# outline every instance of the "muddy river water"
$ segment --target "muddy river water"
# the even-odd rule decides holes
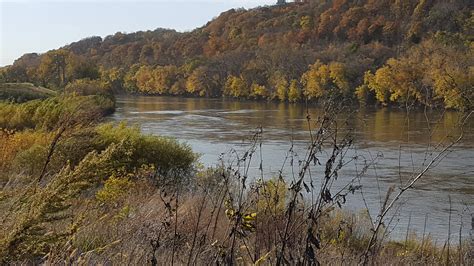
[[[206,166],[219,165],[219,158],[231,163],[233,151],[242,153],[249,148],[249,140],[258,127],[263,129],[261,150],[257,149],[255,158],[263,158],[263,171],[266,178],[274,177],[282,169],[285,177],[290,183],[293,177],[292,170],[298,172],[298,166],[295,162],[292,167],[286,158],[291,146],[298,156],[295,160],[303,157],[308,146],[309,134],[306,117],[308,112],[314,119],[322,112],[321,108],[270,102],[233,101],[220,99],[126,96],[120,96],[117,100],[117,110],[111,119],[115,121],[124,121],[138,126],[146,133],[172,137],[191,146],[194,151],[201,154],[200,161]],[[334,191],[348,183],[367,161],[375,161],[366,173],[354,182],[362,186],[362,193],[357,192],[350,196],[343,208],[356,212],[362,211],[367,205],[372,216],[376,216],[389,186],[399,186],[426,164],[434,145],[458,135],[460,131],[456,127],[460,119],[458,113],[435,111],[426,113],[422,110],[411,111],[407,116],[406,111],[395,109],[366,109],[340,115],[342,132],[351,127],[355,143],[346,155],[346,164],[333,187]],[[470,119],[464,128],[464,139],[439,163],[434,165],[410,192],[406,193],[391,215],[392,219],[389,227],[393,238],[404,239],[408,227],[421,236],[424,230],[440,244],[447,239],[449,225],[448,220],[451,208],[451,239],[458,239],[461,225],[463,238],[468,238],[471,230],[471,217],[474,213],[474,119]],[[250,166],[250,178],[260,178],[260,159],[255,159]],[[320,183],[323,167],[315,167],[312,174],[315,183]],[[324,150],[320,156],[324,163]]]

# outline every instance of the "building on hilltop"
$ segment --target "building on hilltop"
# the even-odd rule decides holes
[[[286,4],[286,0],[277,0],[277,5],[279,5]]]

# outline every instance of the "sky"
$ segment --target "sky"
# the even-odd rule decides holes
[[[99,36],[104,37],[120,31],[128,33],[143,30],[153,30],[157,28],[168,28],[180,31],[188,31],[201,26],[224,11],[238,7],[250,8],[258,6],[275,4],[276,0],[144,0],[140,1],[120,0],[79,0],[67,1],[51,0],[47,1],[41,0],[0,0],[0,66],[11,65],[15,59],[24,54],[33,52],[42,53],[91,36]]]

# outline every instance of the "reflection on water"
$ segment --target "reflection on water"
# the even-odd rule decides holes
[[[118,121],[123,120],[139,125],[144,132],[173,137],[190,144],[195,151],[202,154],[201,162],[209,166],[217,164],[220,155],[233,149],[244,151],[249,138],[257,127],[262,127],[264,139],[262,149],[264,173],[270,177],[283,167],[285,156],[293,142],[296,152],[304,156],[308,138],[308,124],[306,118],[308,112],[312,118],[316,118],[322,111],[316,107],[306,108],[302,106],[278,103],[235,101],[216,99],[160,97],[127,97],[118,97],[117,111],[111,118]],[[454,112],[432,111],[426,114],[422,111],[413,111],[408,115],[401,110],[379,109],[367,109],[352,113],[341,114],[340,120],[345,128],[353,128],[356,142],[346,158],[357,156],[370,160],[376,156],[380,156],[376,163],[361,181],[365,197],[372,215],[376,214],[380,207],[380,202],[389,187],[409,178],[411,174],[422,166],[428,145],[435,144],[459,133],[455,126],[458,122],[459,116]],[[466,135],[458,148],[432,170],[417,184],[416,189],[405,194],[403,203],[392,225],[397,225],[392,236],[401,237],[405,234],[409,216],[412,215],[410,227],[422,233],[424,225],[424,216],[428,214],[427,231],[437,239],[446,239],[448,228],[448,194],[452,199],[453,216],[451,232],[458,232],[462,213],[464,225],[469,225],[474,199],[474,134],[473,130],[474,122],[472,118],[465,128]],[[348,165],[341,173],[335,190],[353,178],[356,169],[361,169],[363,161],[359,160]],[[345,207],[356,211],[364,207],[362,197],[357,194]],[[285,175],[291,179],[291,166],[285,165]],[[256,177],[258,171],[259,161],[251,166]],[[468,226],[463,226],[464,236],[468,236],[469,230]],[[315,176],[322,172],[315,168]],[[467,207],[472,209],[466,212]]]

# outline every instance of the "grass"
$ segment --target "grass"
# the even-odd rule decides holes
[[[436,246],[428,237],[421,240],[413,235],[403,243],[379,237],[373,242],[374,224],[366,212],[356,213],[344,211],[341,207],[356,189],[351,186],[341,192],[331,191],[332,184],[337,181],[338,172],[343,166],[345,153],[352,143],[352,136],[336,138],[338,130],[332,115],[326,115],[316,124],[321,127],[314,131],[307,158],[303,160],[297,178],[291,183],[282,176],[268,177],[261,172],[261,178],[250,182],[248,171],[250,163],[261,143],[261,130],[256,133],[248,150],[230,162],[214,169],[198,168],[197,157],[188,146],[171,139],[142,134],[138,128],[131,128],[123,124],[98,124],[105,112],[98,112],[111,103],[97,100],[97,96],[58,97],[21,104],[0,104],[0,114],[11,114],[2,116],[4,128],[0,132],[0,264],[56,264],[207,265],[211,264],[240,265],[267,265],[280,264],[314,265],[318,263],[333,265],[383,264],[400,265],[414,264],[431,265],[452,264],[473,265],[471,247],[467,241],[447,247]],[[324,184],[320,191],[304,178],[309,168],[322,167],[325,176],[313,177]],[[333,151],[324,157],[321,150],[328,146]],[[382,235],[385,231],[383,226],[374,235]],[[309,199],[302,196],[304,191],[312,195]],[[363,175],[365,169],[354,174]],[[289,151],[288,160],[294,159]],[[363,259],[370,252],[368,260]]]
[[[57,94],[55,91],[51,90],[41,87],[36,86],[30,83],[0,83],[0,100],[12,101],[18,103],[36,99],[44,99],[53,96]]]
[[[223,263],[230,247],[229,236],[232,226],[232,221],[223,209],[218,211],[219,195],[200,189],[190,192],[183,192],[177,205],[173,194],[165,195],[164,190],[156,187],[154,183],[146,179],[134,179],[134,185],[128,188],[111,202],[105,204],[88,197],[82,198],[71,206],[83,219],[77,230],[70,238],[69,244],[54,247],[47,256],[46,264],[56,264],[67,260],[80,264],[127,264],[136,265],[149,264],[153,256],[159,265],[171,265],[171,260],[176,265],[205,265]],[[360,261],[370,237],[370,230],[364,215],[335,210],[321,220],[323,226],[317,231],[321,238],[321,249],[315,250],[319,262],[323,265],[359,265]],[[284,213],[278,216],[258,212],[255,228],[238,237],[239,244],[234,252],[235,260],[234,264],[243,265],[275,265],[279,243],[277,233],[283,225]],[[371,256],[371,262],[377,265],[443,265],[446,261],[446,251],[429,240],[422,241],[413,236],[408,242],[387,241],[380,244],[376,253]],[[460,255],[458,247],[453,247],[449,260],[451,265],[460,265],[460,260],[466,265],[471,265],[472,259],[469,255],[469,243],[464,242]],[[289,246],[293,251],[304,248],[301,237],[305,234],[305,226],[292,228],[292,240]],[[306,213],[298,212],[294,215],[303,221]]]

